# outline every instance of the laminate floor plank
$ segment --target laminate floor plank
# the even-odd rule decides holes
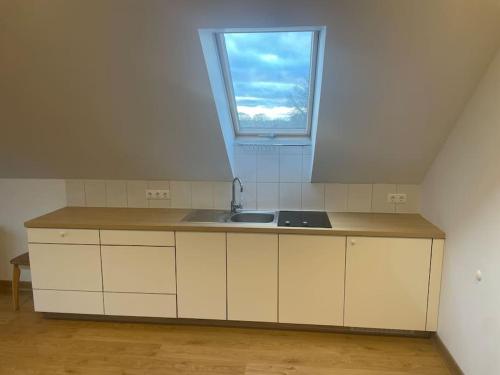
[[[405,375],[412,374],[439,375],[450,374],[443,358],[430,339],[335,333],[200,326],[47,319],[40,314],[33,312],[33,301],[30,293],[21,293],[21,309],[18,313],[12,310],[10,294],[0,292],[0,375],[60,375],[64,374],[105,375],[168,375],[172,374],[189,375],[331,375]]]

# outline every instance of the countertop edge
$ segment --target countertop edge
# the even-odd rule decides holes
[[[219,226],[201,225],[197,223],[196,225],[161,225],[157,226],[145,225],[80,225],[62,224],[58,223],[54,224],[39,225],[33,224],[29,221],[24,224],[27,229],[78,229],[101,230],[132,230],[155,231],[182,231],[187,232],[191,231],[216,232],[228,232],[232,233],[236,232],[245,233],[294,234],[317,235],[340,236],[379,237],[414,238],[441,239],[446,239],[444,233],[417,233],[410,231],[388,231],[366,230],[323,229],[309,228],[305,229],[301,228],[263,227],[227,226]]]

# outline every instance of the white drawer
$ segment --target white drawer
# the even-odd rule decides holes
[[[31,273],[33,288],[38,289],[72,290],[85,291],[102,291],[101,260],[100,249],[99,245],[46,244],[40,244],[30,243],[29,246]]]
[[[104,313],[103,306],[103,296],[102,292],[61,291],[57,290],[33,290],[34,303],[35,311],[42,312],[67,313],[84,314],[98,314],[102,315]]]
[[[77,229],[62,229],[28,228],[28,242],[33,243],[52,243],[75,244],[99,244],[99,230]]]
[[[176,299],[176,295],[154,294],[113,293],[104,292],[105,315],[147,317],[177,318]]]
[[[106,245],[132,245],[155,246],[175,246],[175,239],[174,232],[166,231],[147,231],[125,230],[101,230],[100,237],[101,235],[101,244]]]
[[[176,294],[175,261],[175,247],[120,246],[101,246],[103,282],[104,291],[113,292],[163,293]]]

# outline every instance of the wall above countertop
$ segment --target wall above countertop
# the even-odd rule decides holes
[[[241,198],[245,209],[283,209],[324,210],[332,212],[369,212],[392,213],[420,213],[420,189],[419,185],[375,184],[350,184],[291,182],[265,182],[243,181],[244,191]],[[181,181],[109,180],[66,180],[67,206],[110,207],[165,208],[228,209],[231,198],[231,181]],[[170,191],[170,200],[146,200],[146,189],[165,189]],[[387,204],[388,193],[407,193],[407,204]]]

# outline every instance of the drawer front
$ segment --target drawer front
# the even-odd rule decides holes
[[[78,245],[56,244],[36,244],[30,243],[29,247],[32,284],[34,289],[76,290],[77,291],[102,291],[101,263],[100,248],[98,245]]]
[[[103,283],[104,291],[113,292],[161,293],[176,294],[175,265],[175,248],[171,247],[118,246],[101,246],[102,261]]]
[[[28,228],[28,242],[33,243],[50,243],[73,244],[99,244],[99,230],[75,229],[54,229]]]
[[[150,317],[177,318],[176,295],[152,294],[115,293],[104,292],[105,315],[124,316]]]
[[[104,313],[103,306],[103,296],[102,292],[61,291],[57,290],[33,290],[33,294],[35,311],[42,312],[67,313],[84,314],[96,314],[101,315]]]
[[[132,245],[155,246],[175,246],[175,239],[174,232],[164,231],[147,231],[125,230],[101,230],[101,244],[106,245]]]

